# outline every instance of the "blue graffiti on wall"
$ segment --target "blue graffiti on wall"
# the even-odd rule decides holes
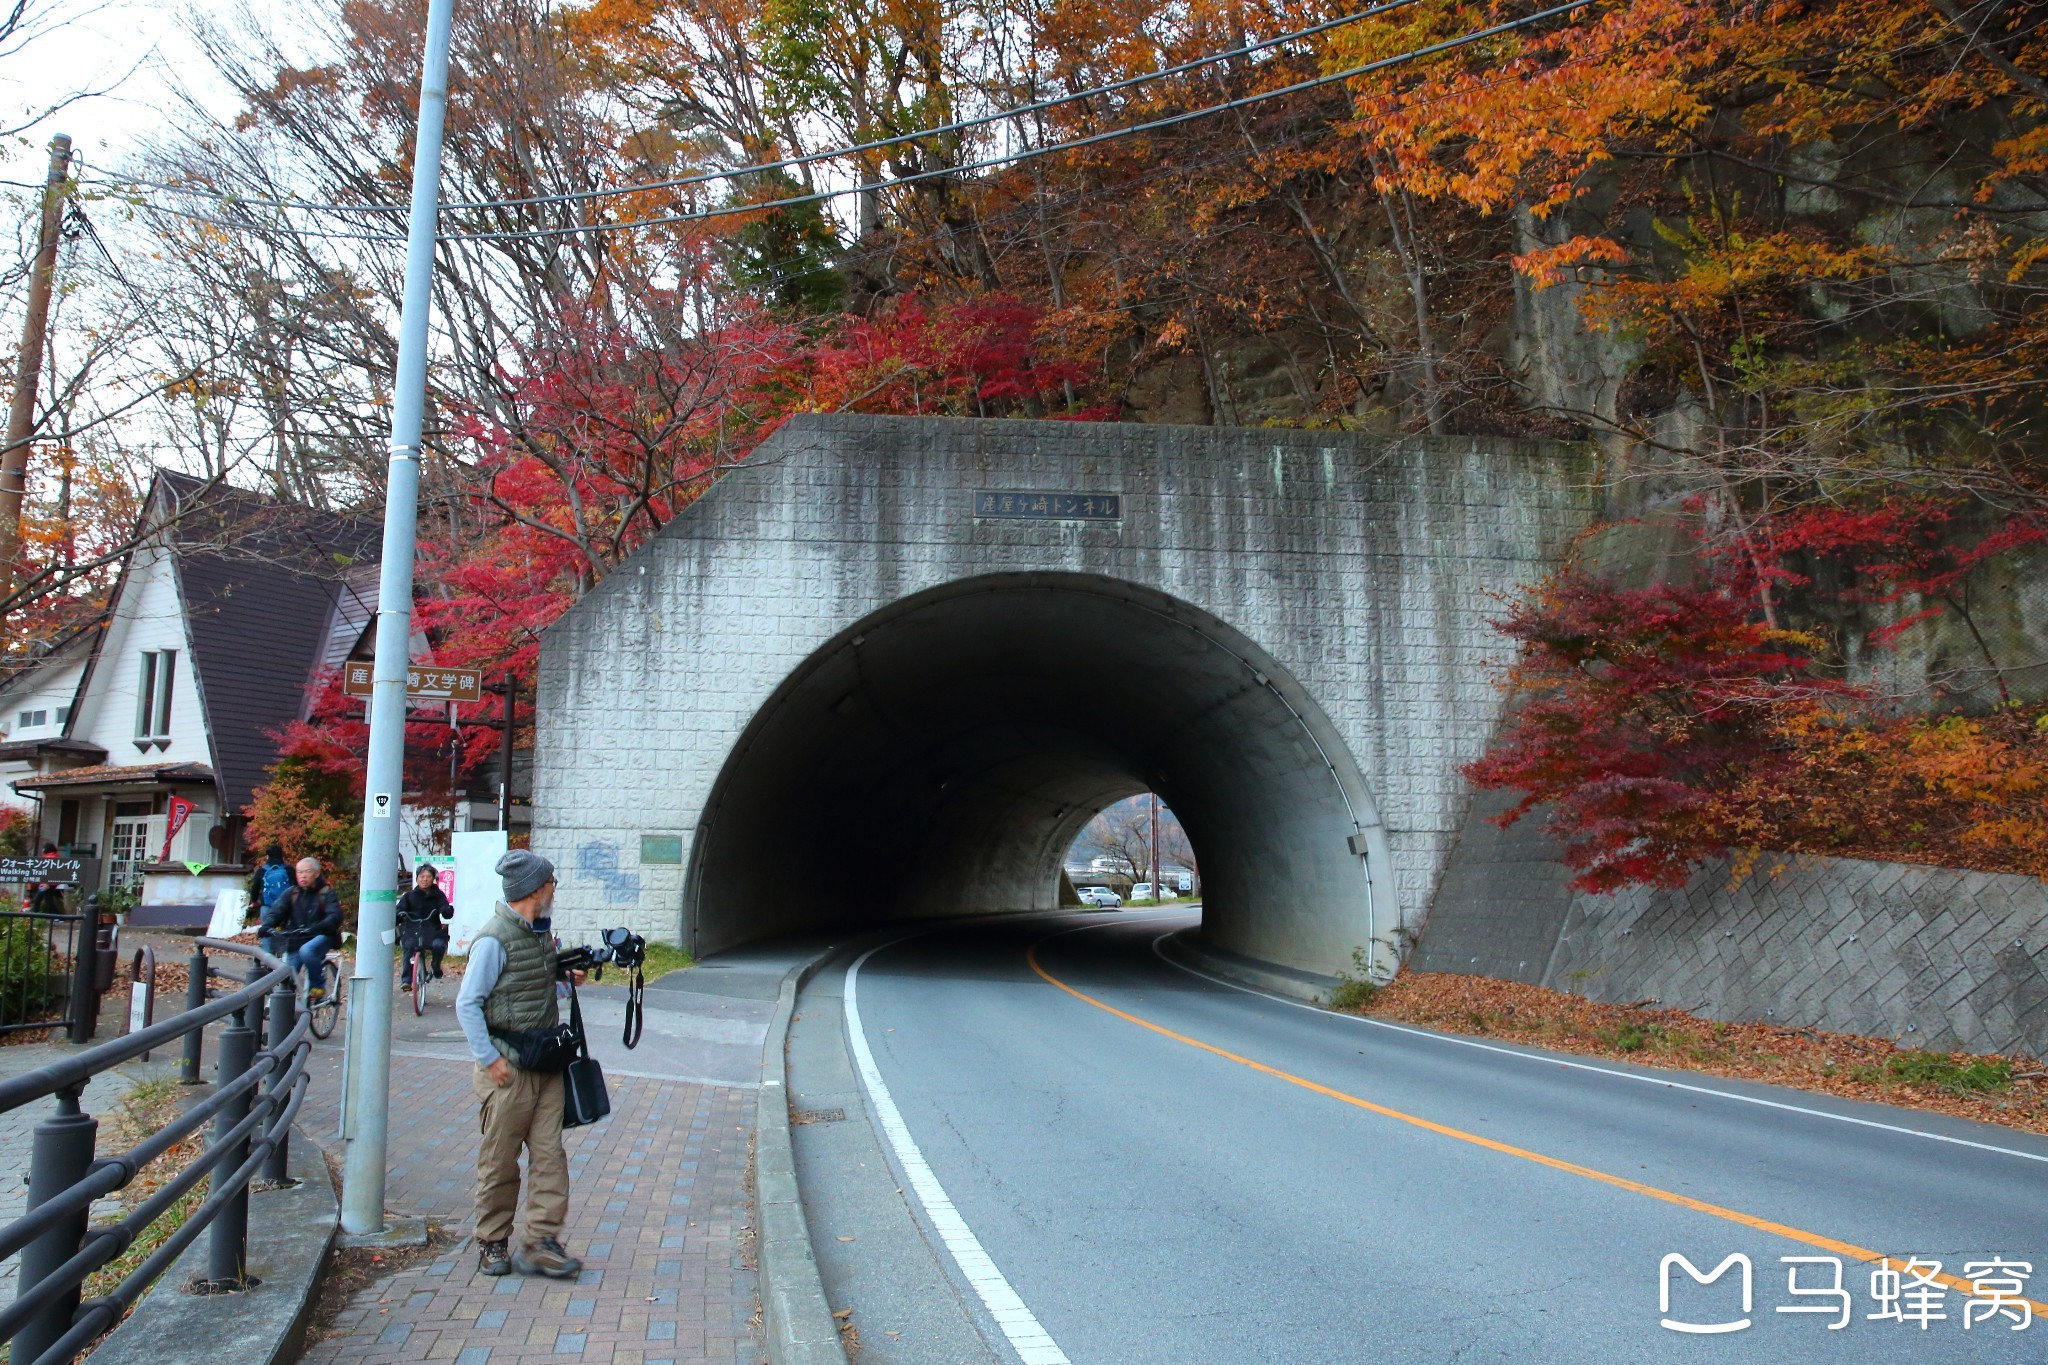
[[[608,905],[639,905],[642,878],[639,873],[621,871],[621,846],[613,841],[593,840],[580,845],[577,855],[577,869],[580,875],[601,885]]]

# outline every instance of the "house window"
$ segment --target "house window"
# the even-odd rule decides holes
[[[137,717],[135,735],[137,739],[167,739],[169,735],[177,652],[173,650],[145,651],[140,656],[137,692]]]
[[[42,726],[47,722],[48,714],[47,709],[25,710],[19,713],[18,727],[24,729]]]
[[[55,709],[55,723],[61,726],[68,723],[71,712],[71,706],[62,706]]]

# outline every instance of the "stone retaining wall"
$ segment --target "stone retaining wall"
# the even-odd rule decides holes
[[[1533,819],[1505,833],[1484,822],[1494,807],[1482,799],[1469,819],[1411,962],[1421,970],[1465,972],[1525,981],[1615,1004],[1649,999],[1714,1018],[1769,1021],[1892,1038],[1921,1047],[2048,1057],[2048,885],[2034,878],[1850,859],[1769,854],[1742,878],[1725,859],[1703,868],[1685,888],[1595,896],[1574,892]]]

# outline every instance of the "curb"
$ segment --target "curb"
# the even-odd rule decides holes
[[[786,1048],[797,992],[838,950],[827,948],[785,974],[764,1042],[761,1085],[757,1093],[752,1191],[756,1206],[758,1271],[767,1351],[772,1365],[846,1365],[847,1357],[824,1291],[798,1189],[788,1117]]]
[[[202,1233],[145,1294],[128,1318],[90,1354],[107,1365],[174,1365],[231,1360],[241,1365],[283,1365],[300,1357],[314,1296],[339,1226],[338,1205],[321,1148],[294,1125],[287,1168],[296,1186],[254,1194],[249,1201],[249,1266],[263,1281],[254,1291],[197,1297],[183,1292],[183,1283],[205,1267],[210,1233]]]
[[[1161,954],[1181,965],[1308,1004],[1324,1006],[1340,980],[1263,962],[1200,944],[1193,939],[1194,929],[1183,929],[1161,939],[1158,945]]]

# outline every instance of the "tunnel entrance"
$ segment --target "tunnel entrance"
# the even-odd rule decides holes
[[[701,954],[780,932],[967,913],[1057,909],[1061,861],[1078,833],[1107,804],[1152,789],[1178,813],[1202,868],[1204,939],[1217,947],[1323,975],[1346,967],[1354,950],[1397,923],[1382,829],[1360,773],[1319,706],[1254,643],[1207,614],[1148,588],[1101,576],[1034,573],[971,578],[907,598],[862,620],[813,653],[773,694],[727,757],[693,844],[684,902],[686,939]]]

